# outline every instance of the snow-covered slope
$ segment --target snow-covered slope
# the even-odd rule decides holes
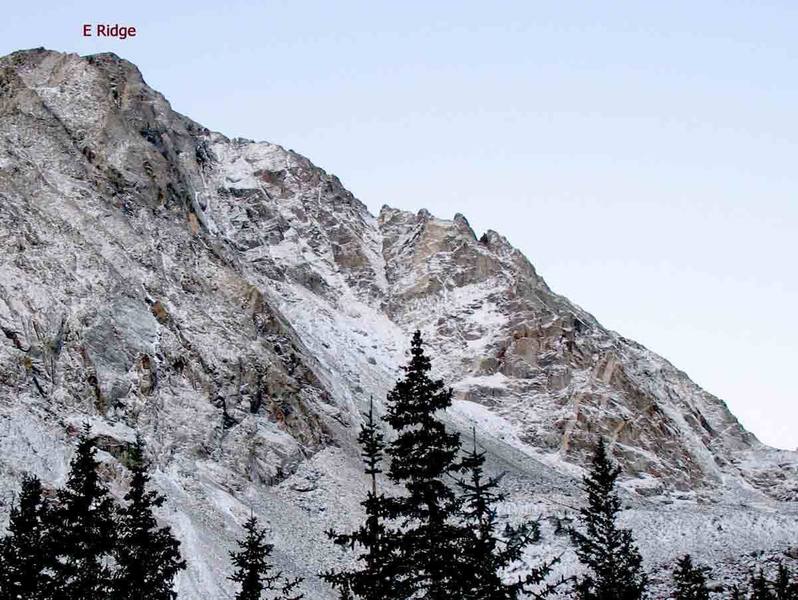
[[[363,483],[353,442],[362,409],[372,396],[379,403],[396,378],[412,330],[422,329],[440,375],[455,389],[457,400],[448,417],[453,427],[476,428],[497,470],[507,471],[507,515],[548,514],[578,503],[577,484],[586,450],[599,433],[607,437],[626,474],[630,519],[652,566],[685,549],[720,562],[757,549],[780,550],[798,539],[798,457],[763,446],[740,425],[724,404],[660,357],[600,325],[594,317],[549,289],[528,260],[495,231],[477,237],[461,214],[447,220],[385,208],[375,217],[336,179],[301,156],[276,145],[223,137],[172,111],[166,99],[146,85],[136,67],[110,54],[86,57],[32,49],[0,59],[0,461],[0,501],[7,505],[22,471],[35,471],[51,486],[63,480],[77,426],[89,418],[100,436],[109,482],[120,490],[127,472],[115,459],[138,429],[145,434],[157,468],[155,482],[171,499],[163,516],[178,532],[191,565],[180,581],[181,599],[225,598],[226,553],[251,509],[268,522],[276,547],[276,560],[292,574],[306,576],[309,598],[331,598],[313,574],[343,558],[325,542],[323,530],[355,519]],[[550,547],[564,547],[563,539],[551,536]]]

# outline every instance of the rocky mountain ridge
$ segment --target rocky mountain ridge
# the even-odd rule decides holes
[[[606,436],[625,471],[633,522],[655,514],[677,532],[718,525],[692,542],[694,552],[732,560],[727,537],[746,530],[751,549],[798,540],[798,457],[766,447],[740,425],[721,400],[704,391],[661,357],[601,326],[593,316],[550,290],[529,261],[495,231],[477,237],[462,214],[450,220],[384,207],[376,217],[334,178],[300,155],[273,144],[226,138],[173,111],[164,97],[147,86],[137,68],[111,53],[84,57],[40,49],[15,53],[0,59],[0,395],[0,497],[7,502],[22,471],[31,470],[53,486],[63,479],[76,426],[89,418],[103,445],[108,481],[120,486],[128,475],[117,458],[138,429],[144,433],[157,467],[155,482],[171,497],[167,514],[193,561],[180,583],[180,598],[220,597],[227,548],[251,509],[269,524],[280,562],[292,573],[307,576],[312,599],[330,597],[312,574],[341,557],[326,548],[322,533],[331,522],[351,520],[362,488],[353,438],[368,398],[382,399],[395,380],[412,330],[423,331],[437,371],[455,389],[457,401],[448,417],[453,427],[476,427],[497,468],[509,472],[507,515],[551,511],[550,499],[571,502],[586,449],[599,434]],[[642,528],[643,545],[658,534]],[[664,559],[670,544],[650,553]]]

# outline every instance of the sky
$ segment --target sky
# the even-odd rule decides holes
[[[725,400],[741,422],[764,442],[783,448],[798,449],[798,395],[793,377],[798,368],[798,165],[798,35],[798,3],[790,1],[591,2],[561,1],[321,2],[106,2],[5,2],[0,13],[0,54],[37,46],[83,54],[112,51],[138,64],[148,83],[165,94],[175,109],[226,135],[269,141],[294,149],[336,176],[376,214],[383,204],[415,211],[424,207],[443,219],[462,212],[476,231],[497,230],[525,253],[552,288],[591,312],[605,325],[663,355],[704,388]],[[137,37],[120,40],[81,37],[84,23],[116,23],[137,27]]]

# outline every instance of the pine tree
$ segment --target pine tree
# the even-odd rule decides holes
[[[95,600],[108,597],[112,590],[111,559],[115,544],[116,530],[115,522],[116,504],[98,475],[95,442],[91,436],[89,426],[85,425],[79,438],[76,452],[71,462],[70,471],[65,487],[58,491],[56,505],[48,512],[49,538],[50,548],[55,557],[52,567],[53,577],[48,598],[52,600]]]
[[[137,435],[135,444],[131,449],[129,457],[132,476],[129,492],[125,495],[126,506],[119,511],[118,536],[115,553],[117,567],[115,573],[112,600],[174,600],[177,595],[173,588],[173,581],[178,572],[185,568],[185,562],[180,558],[179,544],[168,527],[159,527],[153,513],[154,509],[162,506],[166,500],[163,496],[147,488],[149,482],[148,465],[144,455],[144,441]]]
[[[634,542],[630,531],[617,527],[616,518],[622,507],[614,487],[621,468],[613,466],[607,454],[606,446],[602,438],[596,446],[589,475],[584,478],[583,484],[587,497],[587,506],[579,511],[582,530],[572,528],[571,535],[579,558],[588,571],[577,584],[577,595],[582,600],[638,600],[645,597],[647,578],[642,568],[642,558]]]
[[[41,482],[34,476],[27,475],[22,478],[20,494],[18,502],[11,510],[7,536],[0,541],[0,600],[14,600],[22,598],[29,600],[40,600],[50,578],[45,570],[49,560],[49,554],[46,543],[45,518],[46,504],[43,498]]]
[[[673,573],[673,577],[675,585],[675,600],[709,600],[709,591],[707,587],[706,574],[706,569],[702,567],[694,565],[690,554],[686,554],[678,559]]]
[[[405,592],[411,593],[413,598],[429,600],[454,600],[459,597],[452,592],[457,589],[462,577],[460,561],[463,533],[456,521],[459,506],[455,492],[446,481],[460,471],[457,458],[460,448],[459,434],[447,432],[438,414],[451,405],[452,392],[439,380],[430,378],[431,362],[424,352],[421,333],[416,330],[411,343],[411,360],[403,369],[405,374],[388,394],[385,420],[398,435],[388,446],[387,453],[391,459],[387,474],[391,481],[404,486],[406,495],[388,498],[386,502],[386,515],[397,523],[402,535],[385,541],[391,546],[385,551],[396,560],[394,567],[395,580],[403,591],[396,598],[408,598]]]
[[[783,562],[779,562],[776,573],[776,577],[773,583],[773,589],[774,595],[777,600],[794,600],[798,599],[798,580],[795,579],[787,566]]]
[[[775,579],[771,581],[765,574],[762,568],[752,572],[749,578],[749,586],[750,592],[747,600],[798,600],[798,580],[794,579],[788,567],[779,561],[775,575]]]
[[[468,476],[456,479],[461,492],[461,518],[470,534],[466,539],[462,549],[462,560],[463,568],[461,582],[463,597],[469,600],[514,600],[532,592],[535,598],[544,598],[557,589],[562,582],[547,584],[545,583],[558,559],[550,560],[533,569],[525,575],[513,577],[509,582],[503,579],[513,565],[520,561],[526,548],[539,541],[539,526],[536,521],[528,522],[515,527],[507,525],[500,536],[495,506],[506,499],[498,490],[500,478],[484,476],[485,453],[477,449],[476,436],[473,432],[472,447],[461,463]]]
[[[749,600],[774,600],[776,596],[772,593],[770,583],[761,568],[752,573],[749,582],[750,593],[749,594]]]
[[[235,596],[236,600],[259,600],[267,598],[271,600],[302,600],[305,595],[295,592],[300,583],[301,579],[285,579],[281,573],[276,571],[268,559],[273,549],[272,545],[265,542],[266,533],[264,529],[259,528],[257,518],[253,516],[244,525],[245,537],[238,541],[239,551],[229,553],[236,572],[228,579],[239,585],[239,590]]]
[[[387,553],[392,546],[387,540],[399,534],[387,526],[385,519],[385,496],[378,492],[378,476],[383,473],[382,464],[384,457],[385,445],[384,436],[376,420],[372,401],[369,408],[369,412],[364,414],[365,421],[358,437],[366,474],[370,479],[370,489],[365,500],[361,504],[365,510],[365,521],[359,528],[349,534],[342,534],[332,530],[328,531],[328,535],[337,545],[353,549],[357,547],[361,549],[358,558],[359,568],[339,572],[329,571],[322,574],[322,578],[337,589],[342,600],[357,598],[365,600],[383,600],[401,595],[397,591],[401,584],[395,577],[396,561]]]
[[[464,545],[464,561],[468,567],[463,572],[464,578],[465,598],[495,600],[514,597],[509,587],[502,581],[501,572],[507,565],[500,546],[501,542],[497,533],[497,521],[495,505],[504,499],[497,491],[498,479],[484,476],[485,453],[477,450],[475,433],[473,433],[473,447],[461,462],[468,477],[456,479],[461,490],[462,512],[463,521],[471,527],[473,533]],[[539,533],[538,527],[532,527],[529,532],[534,539]]]
[[[501,577],[512,578],[511,568],[520,558],[528,545],[539,539],[537,522],[507,528],[500,534],[494,506],[504,498],[497,491],[499,480],[483,476],[484,455],[475,448],[460,461],[460,436],[448,433],[436,414],[451,404],[451,392],[429,376],[430,360],[425,356],[420,335],[417,331],[412,340],[410,363],[404,368],[405,376],[389,394],[387,422],[397,431],[397,439],[387,446],[376,423],[372,404],[359,437],[366,474],[371,478],[371,490],[362,504],[366,514],[365,522],[351,534],[329,532],[329,536],[340,546],[360,549],[357,569],[325,573],[321,576],[338,590],[340,599],[387,600],[418,599],[513,600],[528,591],[536,598],[543,598],[560,585],[544,583],[555,561],[550,561],[506,583]],[[403,497],[386,497],[378,492],[378,476],[382,474],[384,454],[392,459],[386,475],[408,491]],[[446,483],[451,478],[461,490],[459,495]],[[468,477],[457,476],[468,471]]]

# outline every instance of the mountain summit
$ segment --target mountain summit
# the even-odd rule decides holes
[[[268,525],[275,544],[275,560],[290,573],[307,577],[312,599],[333,597],[314,575],[339,559],[322,535],[331,522],[351,520],[363,482],[354,443],[361,412],[373,397],[377,405],[395,381],[413,330],[422,331],[438,375],[454,388],[456,401],[447,418],[453,428],[476,429],[510,495],[506,513],[549,513],[572,502],[587,449],[602,434],[623,468],[630,519],[652,561],[666,555],[691,534],[693,554],[728,561],[741,552],[783,545],[798,538],[798,455],[765,447],[741,426],[722,401],[703,390],[662,357],[604,327],[590,314],[551,290],[526,258],[496,231],[477,236],[463,215],[447,220],[385,207],[375,217],[333,176],[282,146],[225,137],[173,111],[166,99],[147,85],[137,67],[111,53],[82,57],[37,48],[0,58],[0,432],[0,501],[6,503],[23,472],[32,470],[51,486],[63,479],[76,433],[87,419],[100,438],[106,476],[113,485],[127,477],[122,458],[139,429],[155,456],[154,482],[171,499],[164,515],[181,539],[190,564],[178,588],[181,599],[220,598],[227,553],[239,524],[253,511]]]

